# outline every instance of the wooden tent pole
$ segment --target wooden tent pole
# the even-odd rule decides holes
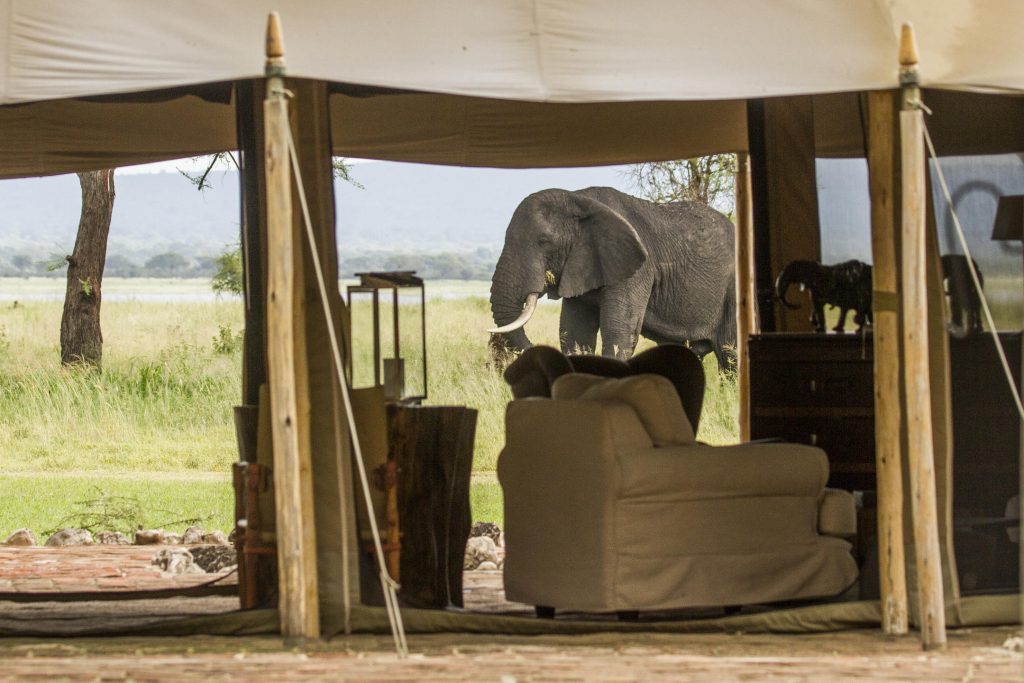
[[[873,259],[873,320],[878,549],[882,631],[889,635],[905,635],[908,631],[908,607],[904,544],[904,506],[902,460],[902,403],[900,393],[901,370],[900,359],[901,313],[899,303],[899,234],[897,210],[899,203],[899,174],[896,162],[896,117],[894,92],[868,92],[868,157]]]
[[[268,248],[267,256],[268,276],[267,342],[272,431],[279,582],[279,607],[282,635],[287,639],[319,638],[319,618],[315,531],[311,502],[312,496],[308,393],[297,363],[305,353],[304,310],[297,294],[297,273],[302,263],[301,245],[294,233],[292,211],[292,192],[288,150],[289,128],[288,108],[283,81],[284,54],[279,17],[275,11],[268,19],[266,54],[267,95],[264,102]]]
[[[944,648],[946,641],[944,603],[938,524],[931,405],[926,264],[926,171],[922,113],[919,106],[920,93],[917,72],[917,49],[912,27],[905,23],[902,31],[900,47],[900,78],[902,89],[900,118],[902,190],[902,240],[903,290],[905,375],[909,469],[919,607],[919,624],[923,648],[927,650]]]
[[[748,344],[749,335],[757,332],[756,312],[755,276],[753,254],[753,209],[751,185],[750,158],[747,153],[737,154],[737,170],[735,180],[735,188],[736,306],[737,325],[736,346],[738,389],[738,419],[740,442],[750,441],[750,386]]]

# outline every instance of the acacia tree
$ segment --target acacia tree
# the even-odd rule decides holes
[[[114,169],[78,173],[82,194],[82,203],[79,226],[73,253],[65,258],[68,264],[66,293],[60,331],[61,361],[64,365],[82,364],[100,368],[102,363],[102,335],[100,323],[101,287],[106,257],[107,243],[115,196],[114,181]]]
[[[734,210],[734,178],[736,170],[736,157],[730,153],[683,160],[652,162],[646,162],[631,166],[628,173],[638,191],[644,198],[657,203],[677,201],[695,201],[703,203],[730,216]]]

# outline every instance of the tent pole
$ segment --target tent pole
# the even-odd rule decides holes
[[[908,450],[915,556],[918,581],[919,625],[923,649],[944,649],[946,641],[944,606],[936,496],[930,380],[926,254],[926,171],[923,126],[917,65],[917,49],[912,27],[904,24],[900,44],[900,78],[902,90],[900,120],[902,191],[902,222],[903,308],[905,315],[903,334],[905,362],[904,366],[906,394]]]
[[[295,238],[292,214],[292,193],[288,148],[289,130],[288,105],[283,84],[284,54],[278,13],[270,13],[267,32],[267,96],[264,102],[268,245],[267,256],[268,278],[268,352],[279,578],[279,607],[282,635],[289,640],[320,637],[314,517],[312,511],[311,450],[310,446],[308,393],[304,374],[298,368],[299,359],[305,357],[305,331],[304,310],[297,294],[298,271],[302,266],[301,245]]]
[[[755,276],[753,256],[753,209],[751,188],[750,157],[745,153],[739,153],[736,159],[735,197],[736,295],[736,309],[737,323],[736,350],[738,389],[738,421],[740,442],[750,441],[750,385],[748,343],[749,336],[757,331],[756,314]]]
[[[899,268],[897,260],[899,237],[897,210],[899,203],[899,172],[896,163],[896,112],[893,91],[867,93],[868,122],[867,141],[871,211],[873,265],[873,338],[876,446],[878,551],[882,629],[886,635],[905,635],[908,631],[908,607],[904,545],[902,450],[902,404],[900,394],[900,355],[901,313],[899,303]]]

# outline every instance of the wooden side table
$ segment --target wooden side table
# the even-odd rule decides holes
[[[398,466],[398,506],[401,537],[400,576],[400,597],[403,602],[415,607],[430,608],[463,607],[462,577],[465,548],[472,522],[469,491],[477,411],[463,406],[418,406],[392,405],[388,408],[389,449]]]

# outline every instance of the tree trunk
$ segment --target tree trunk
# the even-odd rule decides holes
[[[78,174],[82,190],[82,204],[80,221],[73,254],[68,256],[67,285],[60,335],[62,364],[68,365],[82,363],[100,368],[102,360],[102,336],[100,323],[101,285],[105,262],[108,236],[114,201],[114,169]]]

